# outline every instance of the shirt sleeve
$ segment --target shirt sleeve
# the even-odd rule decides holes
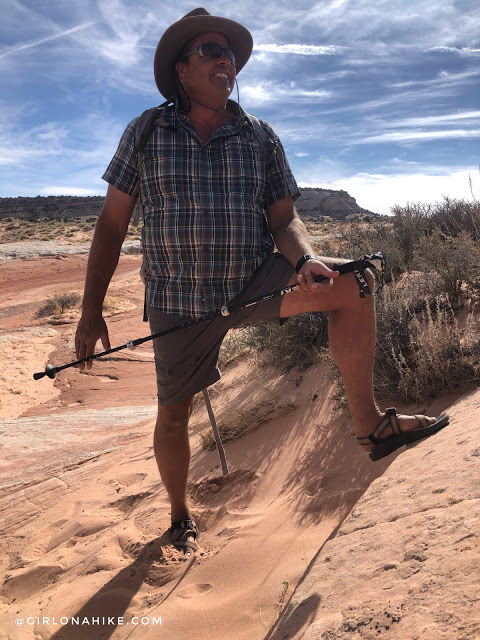
[[[267,169],[267,177],[266,204],[269,205],[286,196],[291,195],[294,201],[300,196],[300,191],[291,170],[282,144],[278,136],[272,127],[267,122],[263,121],[261,123],[269,137],[277,144],[276,151]]]
[[[137,118],[134,118],[127,126],[121,138],[116,152],[102,177],[108,183],[130,196],[134,196],[138,188],[137,159],[137,155],[135,149],[135,134]]]

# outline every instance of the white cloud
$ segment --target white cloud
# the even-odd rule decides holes
[[[341,53],[346,50],[346,47],[335,45],[315,45],[293,44],[261,44],[257,45],[254,45],[254,51],[262,51],[276,53],[286,53],[300,55],[335,55]]]
[[[241,86],[241,98],[242,102],[251,105],[256,105],[268,102],[275,102],[281,100],[287,102],[304,102],[312,100],[316,101],[321,100],[325,100],[331,97],[332,92],[324,90],[318,90],[310,91],[299,87],[293,82],[288,85],[283,85],[268,81],[254,85]]]
[[[92,190],[92,189],[69,186],[47,186],[41,189],[42,194],[57,196],[63,195],[82,196],[98,195],[98,190]]]
[[[394,88],[398,88],[402,89],[406,87],[427,86],[432,86],[445,85],[452,86],[458,84],[463,84],[468,81],[473,80],[480,74],[480,69],[475,68],[473,69],[469,69],[463,72],[457,73],[442,71],[434,78],[423,80],[418,80],[395,83],[391,83],[390,86]]]
[[[414,126],[418,127],[434,125],[450,122],[455,122],[459,120],[475,120],[480,119],[480,111],[470,111],[466,112],[462,112],[442,114],[430,116],[409,118],[392,122],[390,122],[390,127],[405,127]]]
[[[366,137],[352,142],[352,144],[382,143],[386,143],[408,141],[422,141],[452,138],[473,138],[480,137],[480,129],[474,130],[456,129],[458,130],[430,131],[420,131],[394,132],[371,136]]]
[[[464,47],[460,48],[452,46],[437,46],[429,48],[425,51],[430,52],[442,52],[453,53],[461,55],[473,55],[480,54],[480,49],[477,49],[469,47]]]

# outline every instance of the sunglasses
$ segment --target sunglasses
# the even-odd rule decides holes
[[[232,49],[215,42],[208,42],[199,45],[199,46],[185,53],[182,57],[185,58],[196,53],[203,57],[214,59],[218,59],[221,58],[222,54],[225,53],[234,67],[236,63],[235,55]]]

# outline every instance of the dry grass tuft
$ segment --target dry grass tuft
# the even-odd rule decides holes
[[[79,308],[82,298],[78,293],[69,291],[60,294],[56,294],[51,298],[47,299],[44,304],[39,308],[35,314],[35,318],[54,317],[62,316],[67,310]]]
[[[69,291],[54,295],[45,301],[35,314],[34,318],[48,318],[49,322],[54,324],[75,322],[80,318],[82,297],[78,292]],[[132,310],[136,308],[135,304],[127,299],[120,296],[106,296],[103,308],[104,315],[108,317],[114,314]]]
[[[272,397],[270,398],[262,398],[253,406],[243,409],[232,410],[225,411],[217,417],[217,427],[224,444],[228,444],[242,435],[268,422],[274,418],[286,415],[297,408],[298,404],[290,403],[279,404],[276,398]],[[202,448],[211,451],[215,450],[216,446],[213,430],[210,428],[200,433]]]

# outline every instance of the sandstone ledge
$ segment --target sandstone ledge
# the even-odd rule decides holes
[[[480,463],[480,392],[476,391],[460,400],[449,409],[451,424],[438,434],[401,453],[380,478],[374,481],[334,537],[323,546],[303,577],[277,626],[269,636],[268,640],[350,640],[375,638],[433,640],[472,640],[480,637]]]
[[[91,244],[60,244],[52,239],[48,241],[27,241],[6,243],[0,244],[0,262],[11,260],[27,260],[42,257],[55,257],[59,256],[89,254]],[[137,254],[141,253],[140,240],[131,240],[123,243],[121,252],[125,254]]]

